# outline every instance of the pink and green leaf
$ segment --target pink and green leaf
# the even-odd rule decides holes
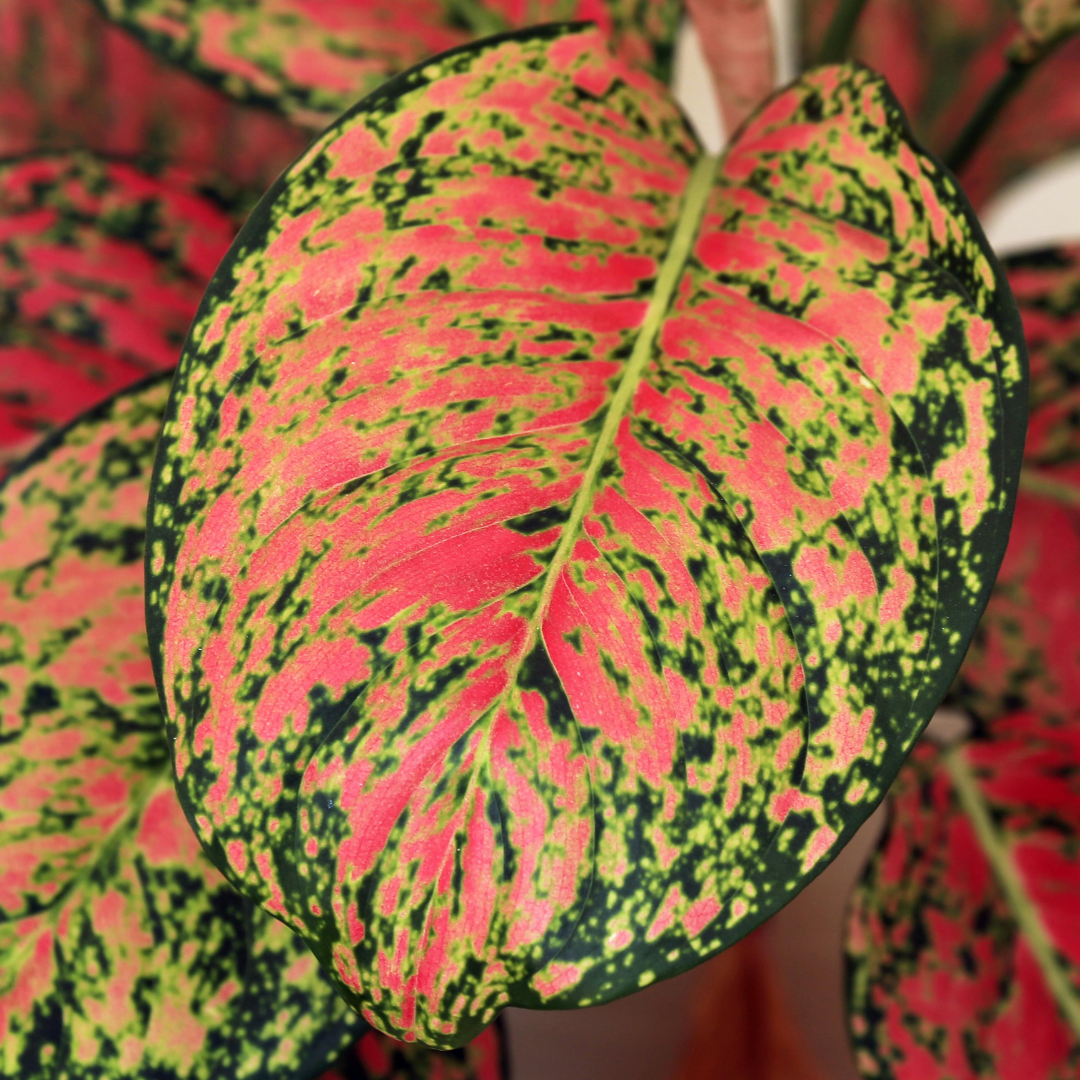
[[[137,34],[159,54],[192,71],[241,100],[269,103],[302,127],[318,131],[379,84],[431,56],[488,35],[553,21],[594,20],[624,58],[667,78],[680,11],[679,0],[261,0],[240,6],[220,0],[198,0],[180,5],[161,0],[95,0],[109,17]]]
[[[1020,55],[1045,53],[1080,30],[1080,4],[1075,0],[1014,0],[1024,39],[1018,49]]]
[[[433,1050],[418,1043],[401,1042],[374,1030],[365,1033],[319,1080],[503,1080],[508,1075],[505,1037],[501,1023],[495,1022],[461,1049],[443,1051]]]
[[[1007,70],[1009,53],[1022,35],[1013,0],[868,0],[859,19],[851,55],[885,76],[911,121],[916,137],[934,153],[944,153],[952,146],[984,97]],[[1036,68],[996,120],[990,132],[960,170],[959,177],[967,195],[978,208],[1005,185],[1027,171],[1080,143],[1080,41],[1080,37],[1064,44]],[[839,0],[803,0],[800,6],[804,58],[811,61],[817,54]]]
[[[267,109],[237,103],[194,76],[157,57],[127,31],[109,22],[91,0],[4,0],[0,7],[0,158],[40,153],[44,150],[81,150],[135,161],[169,183],[209,187],[241,218],[284,168],[297,157],[308,141],[307,135]]]
[[[144,631],[142,559],[149,474],[170,380],[165,375],[108,401],[50,439],[0,486],[0,849],[0,1076],[189,1079],[247,1074],[288,1080],[317,1074],[356,1033],[357,1023],[299,938],[235,892],[203,855],[177,801]]]
[[[153,372],[173,368],[202,292],[235,233],[231,219],[210,200],[188,188],[164,183],[124,163],[75,153],[33,156],[0,164],[0,463],[26,454],[49,430],[65,424],[96,403]]]
[[[701,155],[675,106],[656,83],[608,53],[596,29],[552,26],[454,51],[383,86],[324,134],[258,206],[209,287],[174,383],[149,512],[148,623],[183,806],[211,858],[235,885],[304,936],[355,1008],[383,1031],[445,1048],[465,1043],[507,1004],[559,1008],[602,1002],[687,968],[742,937],[820,872],[877,803],[956,672],[1004,551],[1026,419],[1026,361],[1014,302],[966,201],[946,172],[910,142],[903,117],[884,84],[865,70],[822,68],[769,101],[720,162]]]
[[[1063,720],[1080,716],[1080,423],[1080,247],[1067,247],[1019,255],[1006,260],[1006,270],[1021,313],[1030,356],[1031,408],[1021,483],[1009,544],[996,584],[952,692],[953,702],[967,709],[984,725],[1020,708]]]
[[[848,985],[851,1029],[857,1063],[864,1077],[897,1080],[1030,1080],[1071,1080],[1080,1068],[1080,942],[1075,915],[1080,899],[1080,863],[1076,840],[1080,827],[1080,732],[1074,722],[1047,721],[1023,711],[998,720],[989,737],[944,753],[925,743],[912,754],[891,791],[889,828],[855,895],[848,922]]]

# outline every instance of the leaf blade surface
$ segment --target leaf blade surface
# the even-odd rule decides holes
[[[870,0],[859,19],[851,56],[885,75],[911,120],[916,136],[934,153],[946,155],[984,97],[1009,68],[1008,54],[1023,35],[1013,0],[982,0],[978,3],[942,3],[931,0]],[[1080,40],[1071,40],[1039,64],[1001,113],[973,155],[959,170],[959,178],[975,206],[980,209],[1008,183],[1057,155],[1075,148],[1080,140],[1080,101],[1074,91],[1080,69]],[[807,0],[801,5],[802,51],[805,62],[813,62],[837,5],[834,0]]]
[[[187,73],[153,55],[127,31],[107,21],[91,0],[5,0],[0,38],[0,156],[7,157],[54,151],[82,150],[133,161],[170,183],[209,187],[240,219],[307,142],[303,133],[267,110],[236,103]]]
[[[265,1078],[309,1075],[334,1057],[358,1026],[302,943],[286,928],[237,895],[202,854],[176,798],[144,634],[142,568],[145,504],[153,453],[170,381],[159,377],[98,407],[50,439],[0,487],[0,616],[3,635],[0,770],[0,843],[5,851],[0,881],[0,1068],[2,1076],[215,1078],[240,1067]]]
[[[261,2],[239,9],[217,0],[203,0],[180,9],[156,0],[141,0],[137,3],[96,0],[108,17],[136,34],[156,52],[199,75],[239,100],[269,104],[309,131],[319,131],[353,103],[387,79],[436,54],[488,35],[550,21],[593,20],[623,56],[664,79],[668,78],[680,8],[675,0],[533,0],[525,4],[511,0],[353,0],[347,3]]]
[[[235,233],[232,221],[214,203],[186,185],[165,183],[123,162],[111,161],[84,154],[41,154],[0,164],[0,307],[5,313],[0,331],[0,460],[11,461],[29,452],[47,432],[70,421],[96,403],[153,372],[173,368],[202,291]]]
[[[555,26],[455,51],[375,92],[321,139],[259,207],[210,288],[176,381],[154,485],[148,565],[148,620],[175,746],[179,794],[209,854],[230,879],[302,933],[374,1025],[437,1045],[459,1044],[505,1004],[593,1004],[683,969],[745,933],[821,869],[874,804],[948,682],[990,586],[983,570],[1000,559],[1023,426],[1024,359],[1010,299],[966,203],[942,171],[909,143],[896,103],[869,73],[826,68],[774,98],[747,126],[712,181],[675,108],[642,76],[608,55],[594,30]],[[938,624],[939,593],[954,622]]]
[[[1049,944],[1061,989],[1075,1016],[1080,1009],[1077,943],[1072,915],[1080,876],[1073,848],[1077,824],[1077,739],[1068,725],[1020,712],[999,719],[988,739],[972,741],[958,750],[993,821],[991,828],[1015,870],[1016,883],[1025,895],[1023,917],[1018,919],[1014,897],[1007,898],[969,816],[962,809],[952,777],[933,746],[920,746],[902,770],[893,790],[890,827],[854,895],[848,927],[848,989],[851,1027],[857,1062],[864,1075],[913,1080],[924,1077],[1066,1077],[1076,1073],[1080,1042],[1065,1020],[1024,926],[1034,921]]]
[[[1080,607],[1080,595],[1075,578],[1077,551],[1080,440],[1073,417],[1077,405],[1075,383],[1080,367],[1080,252],[1073,246],[1015,255],[1006,260],[1006,270],[1021,311],[1031,362],[1030,416],[1020,491],[1006,555],[989,601],[949,699],[969,711],[984,729],[1015,710],[1031,711],[1048,719],[1074,717],[1080,701],[1075,627]]]

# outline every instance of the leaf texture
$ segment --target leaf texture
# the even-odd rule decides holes
[[[421,1044],[400,1042],[374,1030],[365,1033],[320,1080],[502,1080],[509,1075],[506,1062],[506,1041],[501,1022],[497,1021],[465,1046],[456,1050],[440,1051],[429,1049]]]
[[[174,383],[149,510],[148,621],[183,805],[212,859],[239,888],[304,935],[356,1008],[381,1030],[446,1048],[470,1039],[506,1004],[562,1008],[608,1000],[697,963],[755,927],[822,869],[876,803],[958,667],[1003,551],[1024,428],[1026,364],[1013,302],[967,204],[944,171],[914,147],[886,86],[865,70],[821,69],[773,99],[749,122],[721,165],[700,155],[677,110],[657,85],[607,53],[595,29],[541,28],[450,53],[375,92],[317,141],[253,214],[209,288]]]
[[[236,232],[232,220],[216,204],[189,188],[164,183],[126,164],[75,153],[23,157],[0,165],[0,463],[26,454],[49,430],[66,423],[101,400],[155,371],[173,368],[203,289]]]
[[[854,896],[848,927],[848,985],[851,1028],[858,1066],[865,1077],[899,1080],[1030,1080],[1067,1080],[1080,1070],[1080,1038],[1064,1019],[1014,905],[1008,901],[969,816],[961,809],[952,775],[933,746],[923,744],[910,756],[891,792],[889,828]],[[1026,897],[1024,921],[1042,928],[1075,1015],[1080,1013],[1080,942],[1075,915],[1080,899],[1080,869],[1076,841],[1080,823],[1080,736],[1074,724],[1045,721],[1028,712],[999,719],[989,740],[972,741],[961,752]]]
[[[951,147],[983,97],[1007,70],[1007,56],[1023,34],[1011,0],[869,0],[861,14],[851,55],[885,76],[911,121],[915,134],[932,152],[943,154]],[[960,169],[959,178],[974,206],[981,207],[1010,181],[1080,143],[1080,39],[1074,39],[1040,64],[999,116],[977,150]],[[801,0],[804,61],[811,61],[817,54],[838,0]]]
[[[1062,720],[1080,715],[1080,519],[1080,246],[1031,252],[1006,259],[1006,270],[1021,312],[1029,350],[1031,373],[1031,410],[1024,457],[1025,468],[1008,547],[995,587],[949,698],[985,725],[1019,709]]]
[[[668,79],[681,6],[677,0],[261,0],[241,6],[221,0],[198,0],[180,5],[161,0],[95,0],[111,19],[135,32],[157,52],[203,77],[238,99],[270,104],[300,125],[317,132],[380,83],[431,56],[489,34],[557,20],[593,20],[627,61],[643,66],[664,80]]]
[[[236,103],[190,74],[157,57],[126,31],[110,23],[90,0],[4,0],[0,5],[0,158],[52,150],[82,150],[130,159],[167,182],[209,187],[241,219],[282,170],[301,153],[309,137],[268,110]]]
[[[50,440],[0,487],[0,942],[0,1076],[7,1078],[174,1080],[242,1075],[293,1080],[316,1075],[356,1033],[358,1024],[298,937],[237,894],[202,854],[175,796],[143,623],[142,554],[150,468],[170,380],[161,376],[99,406]]]

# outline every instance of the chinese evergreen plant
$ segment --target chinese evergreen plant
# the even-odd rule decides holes
[[[995,258],[972,208],[1021,171],[1080,140],[1080,9],[1074,1],[803,0],[805,73],[772,93],[772,41],[764,2],[690,0],[731,140],[718,157],[704,151],[666,89],[680,7],[672,0],[355,0],[335,4],[0,0],[0,678],[0,1078],[500,1080],[508,1074],[502,1008],[573,1008],[610,1000],[687,969],[743,938],[823,870],[888,792],[891,821],[850,906],[847,952],[852,1051],[867,1078],[1074,1077],[1080,1067],[1080,743],[1077,736],[1080,604],[1080,248]],[[970,735],[944,750],[918,738],[943,699],[970,717]]]

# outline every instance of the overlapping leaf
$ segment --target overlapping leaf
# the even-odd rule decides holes
[[[917,137],[934,152],[946,153],[984,96],[1007,69],[1007,56],[1022,35],[1012,0],[868,0],[859,22],[852,55],[885,75],[912,122]],[[959,173],[965,192],[978,207],[1015,177],[1080,143],[1080,41],[1075,39],[1040,64],[996,121],[992,130]],[[804,59],[815,57],[838,0],[801,0]]]
[[[1016,709],[1032,710],[1042,717],[1075,718],[1080,714],[1080,247],[1033,252],[1006,260],[1006,270],[1021,312],[1031,360],[1031,412],[1025,452],[1025,468],[1007,552],[987,608],[962,667],[951,697],[985,725]]]
[[[594,20],[622,55],[665,79],[669,72],[680,8],[679,0],[262,0],[241,6],[222,0],[198,0],[180,5],[164,0],[96,0],[109,17],[136,32],[159,53],[192,70],[239,99],[269,103],[303,126],[320,131],[344,110],[392,76],[433,55],[485,35],[557,20]]]
[[[379,1028],[443,1047],[462,1044],[506,1004],[559,1007],[603,1001],[695,964],[761,922],[822,868],[877,802],[958,666],[1003,552],[1025,422],[1025,359],[1013,302],[968,206],[945,172],[908,142],[903,118],[882,82],[863,70],[823,68],[778,96],[750,121],[721,165],[702,156],[661,88],[606,53],[596,30],[554,26],[458,50],[386,85],[331,128],[260,204],[211,284],[174,384],[149,513],[148,620],[183,805],[213,861],[245,892],[303,934],[356,1007]]]
[[[82,150],[135,160],[167,181],[210,186],[237,214],[244,214],[274,179],[302,151],[308,136],[268,110],[235,103],[197,78],[156,57],[130,34],[106,20],[90,0],[1,0],[0,5],[0,158],[52,150]]]
[[[921,745],[905,765],[891,794],[891,825],[856,894],[848,925],[849,1003],[857,1062],[864,1076],[894,1080],[1031,1080],[1072,1080],[1080,1068],[1080,1034],[1065,1021],[1060,1001],[1072,1001],[1073,1024],[1080,1015],[1080,938],[1075,915],[1080,901],[1080,863],[1076,841],[1080,826],[1080,733],[1075,724],[1044,721],[1027,712],[997,720],[990,740],[971,742],[958,752],[960,775],[988,813],[984,824],[1013,869],[1016,883],[1026,898],[1022,913],[1002,889],[972,817],[962,809],[954,781],[958,765],[946,766],[933,746]],[[1055,972],[1048,983],[1046,963],[1032,943],[1041,937]]]
[[[436,1051],[417,1043],[405,1043],[394,1040],[371,1029],[352,1047],[319,1080],[502,1080],[507,1075],[505,1038],[501,1023],[496,1022],[463,1048],[456,1050]]]
[[[359,1027],[298,937],[236,893],[202,854],[176,799],[144,632],[142,567],[145,509],[151,462],[168,389],[167,376],[106,402],[51,440],[0,488],[0,997],[0,1076],[14,1080],[47,1076],[56,1080],[131,1078],[311,1077],[337,1055]]]
[[[126,385],[173,366],[205,285],[235,233],[231,219],[209,200],[188,189],[163,183],[127,165],[78,154],[59,154],[24,158],[0,164],[0,463],[24,455],[48,430],[63,424]]]

